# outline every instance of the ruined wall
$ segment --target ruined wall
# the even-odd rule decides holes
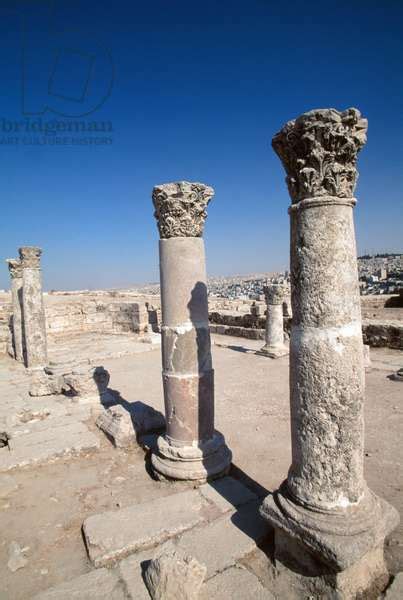
[[[0,304],[0,355],[6,354],[8,346],[11,346],[11,333],[10,328],[11,308],[11,304],[6,303],[4,304]]]

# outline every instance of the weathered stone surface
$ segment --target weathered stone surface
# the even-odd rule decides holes
[[[115,572],[107,569],[98,569],[91,572],[37,594],[32,600],[127,600],[124,584],[119,579]],[[137,600],[137,596],[130,596],[131,599]],[[143,600],[139,595],[138,600]]]
[[[336,196],[342,198],[350,198],[354,191],[357,178],[356,160],[358,153],[366,142],[367,122],[354,107],[342,112],[332,109],[314,110],[303,114],[295,120],[290,121],[274,137],[272,143],[274,149],[280,158],[287,174],[287,183],[292,202],[296,203],[306,198],[329,196]]]
[[[137,441],[138,436],[152,432],[159,431],[165,427],[165,419],[163,415],[152,407],[138,401],[136,402],[113,406],[102,412],[97,419],[96,425],[110,437],[116,447],[123,448],[129,446]]]
[[[152,455],[152,466],[158,477],[202,481],[222,474],[227,471],[231,460],[231,454],[225,444],[223,436],[214,432],[214,373],[212,367],[204,244],[201,237],[206,214],[204,210],[213,193],[212,187],[182,182],[155,187],[153,193],[153,199],[160,231],[160,267],[162,318],[162,360],[164,395],[166,415],[166,432]]]
[[[257,500],[257,496],[244,485],[236,479],[227,476],[221,479],[215,480],[205,484],[199,487],[200,493],[208,500],[212,502],[223,512],[232,511],[237,507],[253,500]]]
[[[0,472],[7,471],[17,467],[22,467],[35,464],[42,464],[70,454],[93,450],[99,448],[100,444],[99,439],[90,432],[86,426],[81,423],[75,423],[70,425],[62,425],[59,427],[49,428],[13,438],[9,440],[9,450],[3,450],[0,454]]]
[[[61,393],[62,387],[62,383],[60,379],[53,376],[46,372],[46,370],[41,368],[37,369],[30,369],[30,380],[29,394],[36,397],[41,396],[52,395],[56,395]]]
[[[8,551],[8,555],[9,559],[7,565],[9,569],[13,572],[15,572],[20,569],[26,566],[28,562],[23,553],[23,551],[19,544],[14,540],[10,545]]]
[[[364,344],[363,347],[363,352],[364,368],[366,369],[370,369],[372,365],[371,363],[370,352],[370,346],[366,344]]]
[[[207,566],[207,580],[216,573],[236,564],[237,560],[256,549],[257,545],[269,535],[271,529],[259,513],[259,502],[254,501],[240,507],[236,513],[226,515],[206,525],[194,528],[182,534],[176,543],[182,551],[194,557],[201,563]]]
[[[265,336],[265,344],[257,353],[257,354],[273,358],[279,358],[290,353],[284,343],[284,331],[283,302],[289,295],[290,291],[288,286],[281,284],[271,284],[264,286],[264,292],[266,301],[267,309]]]
[[[399,573],[394,577],[392,582],[386,591],[385,596],[384,595],[385,600],[401,600],[403,597],[403,573]]]
[[[231,567],[211,578],[203,585],[200,596],[200,600],[245,600],[249,599],[258,600],[274,600],[275,598],[273,594],[262,586],[257,577],[245,569],[238,567]]]
[[[89,556],[95,566],[104,566],[128,555],[138,550],[149,547],[162,542],[190,528],[204,520],[203,509],[207,505],[196,490],[184,492],[142,504],[132,506],[113,512],[109,512],[87,518],[82,526]]]
[[[12,494],[12,493],[18,489],[18,484],[12,476],[3,473],[0,477],[0,499],[5,498]]]
[[[47,363],[47,352],[46,323],[42,291],[42,282],[40,264],[41,249],[36,247],[21,247],[19,251],[23,272],[23,305],[24,327],[26,350],[26,363],[27,367],[32,368],[45,367]]]
[[[292,462],[287,479],[275,494],[266,498],[261,509],[262,514],[280,532],[299,542],[323,564],[334,572],[344,572],[382,544],[386,536],[397,524],[398,516],[395,510],[368,490],[363,474],[363,409],[365,380],[355,236],[352,209],[356,201],[352,196],[357,178],[356,163],[357,153],[365,143],[367,123],[355,108],[341,113],[330,109],[312,111],[287,124],[273,139],[273,147],[283,162],[292,203],[289,210],[291,218],[291,283],[293,315],[290,340],[290,391],[292,446]],[[374,577],[367,572],[367,581],[361,587],[370,588]],[[280,550],[276,545],[276,557]]]
[[[23,335],[24,328],[23,327],[23,275],[22,264],[19,259],[7,259],[11,280],[12,310],[13,311],[12,318],[13,343],[15,358],[20,362],[24,362],[25,342],[25,334]]]
[[[118,571],[125,585],[129,597],[133,600],[150,600],[150,595],[144,581],[143,573],[154,555],[155,549],[150,549],[143,552],[137,552],[133,555],[120,561],[117,566]]]
[[[103,403],[112,399],[107,396],[106,398],[110,376],[107,370],[103,366],[93,367],[88,365],[75,368],[69,373],[63,374],[63,383],[62,390],[79,399],[83,399],[94,400]]]
[[[203,233],[204,223],[207,216],[206,208],[210,200],[214,194],[213,188],[200,183],[183,182],[165,184],[154,187],[152,196],[155,209],[155,217],[158,221],[158,225],[161,238],[182,237],[201,237]]]
[[[192,557],[172,548],[168,550],[163,548],[156,557],[153,558],[145,571],[144,578],[152,600],[197,600],[207,569]]]

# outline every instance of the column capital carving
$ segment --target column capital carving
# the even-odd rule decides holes
[[[182,182],[169,183],[160,185],[154,187],[152,195],[153,202],[155,209],[154,215],[157,220],[161,238],[182,237],[202,237],[204,227],[204,223],[207,216],[206,208],[214,194],[214,188],[200,183]]]
[[[290,289],[288,285],[282,284],[269,284],[264,286],[263,287],[263,291],[265,296],[266,304],[269,305],[278,305],[284,302],[285,298],[290,295]]]
[[[282,162],[287,174],[286,181],[293,205],[304,199],[323,196],[333,196],[341,198],[352,198],[358,176],[356,165],[357,155],[366,142],[367,121],[356,108],[350,108],[342,112],[332,109],[321,109],[309,111],[289,122],[273,137],[272,146]]]
[[[22,265],[22,268],[34,268],[40,269],[40,258],[42,253],[42,249],[38,247],[30,246],[26,246],[28,247],[23,247],[19,248],[19,252]]]
[[[11,279],[22,278],[22,264],[20,260],[18,259],[6,259],[6,262],[8,265],[10,275]]]

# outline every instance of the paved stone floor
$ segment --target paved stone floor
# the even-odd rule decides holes
[[[202,598],[273,598],[263,574],[268,559],[256,546],[265,531],[256,511],[261,497],[276,487],[286,475],[290,460],[288,393],[288,357],[274,360],[253,354],[263,343],[224,336],[214,336],[213,356],[216,380],[216,427],[223,432],[233,453],[232,478],[221,489],[212,484],[196,491],[190,484],[157,482],[148,474],[148,459],[143,449],[136,447],[129,451],[115,449],[94,424],[94,415],[100,407],[76,403],[59,397],[31,398],[27,395],[28,381],[24,369],[9,358],[0,359],[0,431],[11,431],[10,448],[0,448],[0,600],[32,600],[38,593],[41,600],[142,599],[148,598],[141,574],[142,569],[155,551],[149,547],[167,539],[194,554],[208,567],[207,581],[202,592]],[[367,374],[365,469],[367,480],[374,491],[403,511],[401,463],[403,458],[401,435],[403,417],[403,384],[389,380],[387,376],[403,365],[403,352],[380,349],[371,351],[373,367]],[[141,401],[163,411],[159,348],[121,336],[111,336],[110,340],[94,336],[83,340],[74,339],[51,346],[51,357],[68,355],[91,357],[94,365],[102,364],[111,374],[110,387],[128,402]],[[86,552],[82,534],[83,522],[108,524],[108,518],[94,517],[114,511],[114,524],[129,514],[129,522],[142,522],[132,535],[139,537],[135,553],[123,559],[120,540],[106,532],[101,539],[110,540],[101,551],[105,557],[117,549],[120,561],[95,569]],[[401,525],[388,541],[387,554],[390,569],[395,573],[403,569],[403,529]],[[18,542],[26,561],[26,565],[14,572],[8,567],[10,542]],[[152,506],[158,513],[166,505],[171,524],[162,536],[152,517]],[[10,469],[9,460],[15,451],[22,465],[22,456],[36,456],[35,464]],[[174,510],[190,497],[196,515],[188,510],[178,522]],[[143,503],[148,520],[138,517]],[[99,533],[92,528],[94,540]]]

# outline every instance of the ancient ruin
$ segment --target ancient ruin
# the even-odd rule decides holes
[[[25,340],[23,317],[23,273],[22,264],[19,259],[7,259],[11,280],[12,308],[12,339],[15,359],[22,363],[24,362]]]
[[[400,477],[403,449],[401,444],[403,307],[399,293],[359,296],[353,214],[357,154],[366,141],[366,122],[355,108],[341,113],[332,109],[312,111],[287,124],[272,142],[285,166],[291,198],[291,271],[207,278],[203,232],[212,187],[183,181],[156,186],[152,194],[159,231],[160,282],[126,289],[66,291],[42,291],[39,247],[22,247],[21,260],[9,259],[11,291],[0,291],[0,555],[0,598],[7,600],[149,600],[153,598],[197,600],[396,600],[402,596],[403,536],[394,507],[403,510]]]
[[[279,358],[288,354],[288,349],[284,342],[283,305],[289,293],[288,287],[282,284],[272,284],[264,287],[264,291],[267,308],[267,313],[265,335],[265,344],[258,352],[258,354],[273,358]]]
[[[212,188],[200,183],[179,182],[156,186],[153,191],[153,201],[161,239],[159,244],[162,316],[162,357],[164,394],[167,428],[165,436],[161,436],[158,441],[158,451],[152,457],[153,467],[158,474],[175,479],[202,480],[224,474],[229,468],[231,456],[222,435],[214,429],[214,372],[212,366],[209,324],[204,243],[202,237],[207,206],[215,192]]]
[[[279,562],[300,564],[306,576],[323,574],[323,595],[335,590],[343,597],[351,597],[377,586],[381,590],[387,578],[383,555],[384,539],[399,522],[396,510],[368,489],[363,473],[364,449],[364,422],[363,411],[365,392],[360,303],[358,284],[353,209],[356,202],[353,194],[357,178],[356,157],[366,141],[367,122],[355,108],[340,112],[329,109],[311,111],[288,123],[273,139],[273,148],[280,158],[287,173],[287,183],[292,202],[289,210],[291,221],[291,287],[293,316],[290,341],[290,388],[292,443],[292,463],[286,480],[273,496],[269,496],[262,505],[262,514],[275,528],[275,552]],[[300,553],[312,556],[312,573]]]

